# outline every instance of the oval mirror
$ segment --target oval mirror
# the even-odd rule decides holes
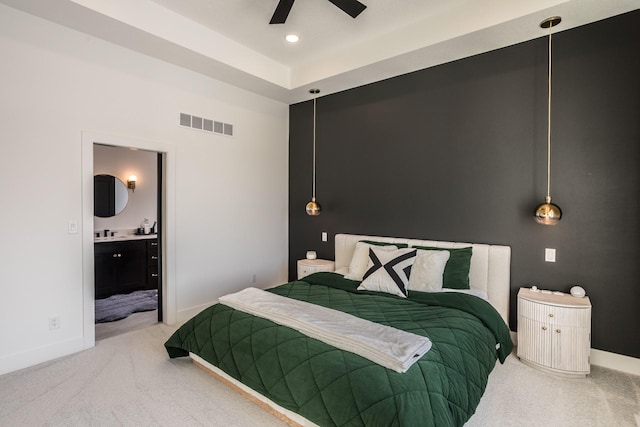
[[[128,203],[128,194],[126,185],[118,178],[110,175],[103,174],[94,176],[94,215],[103,218],[115,216],[122,212]]]

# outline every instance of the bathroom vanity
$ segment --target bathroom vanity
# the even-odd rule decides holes
[[[126,294],[138,290],[158,289],[158,240],[156,235],[146,235],[144,236],[127,236],[112,238],[96,239],[94,244],[95,262],[95,299],[101,299],[116,294]]]

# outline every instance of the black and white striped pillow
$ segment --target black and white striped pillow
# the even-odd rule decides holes
[[[358,290],[364,290],[384,292],[407,298],[408,286],[411,269],[417,253],[416,249],[399,249],[394,251],[382,250],[375,248],[369,248],[369,261],[367,270],[364,275]]]

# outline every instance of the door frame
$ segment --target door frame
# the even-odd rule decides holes
[[[176,150],[175,145],[164,142],[145,140],[90,131],[82,131],[82,249],[83,278],[82,282],[83,306],[83,335],[84,349],[90,348],[95,345],[94,265],[93,182],[93,143],[129,148],[133,148],[158,152],[163,155],[163,201],[161,231],[160,235],[162,248],[162,262],[161,283],[163,298],[162,302],[163,322],[170,325],[177,323],[176,271],[175,234],[175,166]]]

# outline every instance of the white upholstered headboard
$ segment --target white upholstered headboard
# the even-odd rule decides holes
[[[507,246],[439,241],[422,240],[403,238],[342,234],[336,234],[335,239],[335,268],[337,272],[341,269],[348,268],[355,249],[356,243],[361,240],[371,240],[390,243],[404,243],[410,246],[427,246],[449,248],[473,247],[469,275],[469,281],[471,289],[478,289],[487,293],[490,302],[508,324],[509,320],[510,277],[510,268],[511,248]]]

